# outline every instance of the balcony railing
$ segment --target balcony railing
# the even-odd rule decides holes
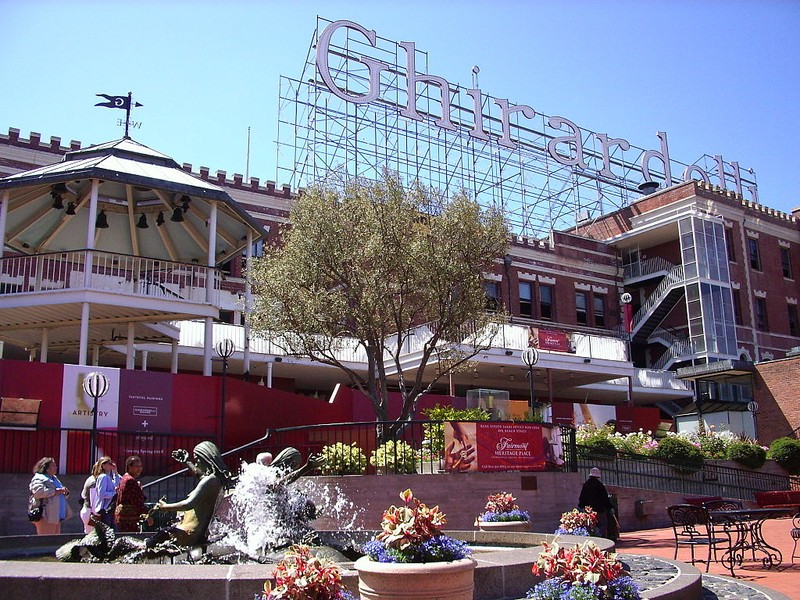
[[[7,256],[0,258],[0,296],[61,290],[87,289],[108,291],[137,296],[205,301],[206,279],[210,272],[214,278],[212,303],[218,303],[221,278],[217,270],[204,266],[137,256],[104,252],[84,249],[66,252],[26,255]],[[87,262],[91,265],[90,272],[86,272]]]

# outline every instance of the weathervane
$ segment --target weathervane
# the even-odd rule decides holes
[[[129,138],[129,130],[130,114],[132,106],[139,107],[143,106],[140,102],[132,103],[132,92],[129,92],[127,96],[115,96],[104,94],[96,94],[96,95],[107,99],[107,102],[98,103],[94,106],[101,106],[111,108],[123,109],[126,111],[125,128],[124,138]]]

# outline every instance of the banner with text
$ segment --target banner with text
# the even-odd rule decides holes
[[[547,468],[542,425],[532,423],[490,422],[445,422],[445,451],[444,466],[446,471],[457,472],[482,471],[486,472],[515,470],[528,471],[542,471]]]
[[[123,371],[120,380],[119,407],[119,429],[125,431],[135,431],[153,433],[170,433],[172,416],[172,374],[163,372]]]
[[[86,429],[91,431],[93,423],[93,411],[94,399],[83,391],[83,379],[91,372],[101,372],[108,378],[109,386],[107,393],[98,399],[97,406],[97,429],[117,429],[118,423],[120,370],[115,368],[73,365],[64,365],[62,395],[61,428]]]

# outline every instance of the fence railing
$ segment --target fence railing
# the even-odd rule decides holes
[[[33,467],[38,460],[46,456],[56,458],[61,474],[80,474],[90,472],[90,429],[26,429],[0,428],[0,473],[31,473]],[[97,436],[98,455],[109,455],[121,466],[127,456],[138,455],[142,457],[146,474],[163,474],[177,470],[179,465],[171,458],[171,452],[177,448],[192,448],[199,442],[210,437],[206,435],[161,434],[137,432],[98,430]]]
[[[798,484],[796,477],[761,472],[718,465],[707,461],[699,468],[689,465],[682,465],[660,461],[649,457],[620,453],[614,458],[601,458],[584,446],[578,446],[578,470],[586,474],[592,466],[599,466],[603,472],[603,482],[608,485],[700,496],[719,496],[750,501],[754,501],[754,492],[784,489],[789,489]]]
[[[148,297],[184,299],[205,301],[206,278],[211,274],[213,278],[214,296],[212,301],[218,303],[221,277],[216,270],[203,265],[175,262],[145,257],[83,249],[65,252],[0,257],[0,295],[72,289],[102,290]],[[87,262],[91,268],[87,275]]]

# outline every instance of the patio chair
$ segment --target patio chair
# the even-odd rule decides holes
[[[675,548],[674,559],[677,560],[679,546],[689,546],[692,565],[697,561],[704,562],[695,556],[695,547],[702,546],[707,547],[706,560],[706,572],[708,572],[712,558],[712,550],[716,561],[718,547],[725,547],[730,550],[731,540],[730,535],[721,536],[715,535],[711,528],[708,511],[705,507],[687,504],[671,505],[667,509],[675,537]]]
[[[798,540],[800,540],[800,512],[799,514],[794,515],[792,523],[793,527],[790,532],[790,534],[794,541],[794,544],[792,554],[792,564],[794,564],[795,557],[800,558],[796,553],[797,552]]]
[[[708,511],[717,511],[740,510],[744,508],[742,501],[719,499],[708,501],[701,504]],[[731,522],[716,522],[710,518],[710,531],[712,537],[729,536],[732,528]],[[714,559],[717,560],[717,548],[714,548]],[[753,550],[753,560],[755,560],[755,550]]]

